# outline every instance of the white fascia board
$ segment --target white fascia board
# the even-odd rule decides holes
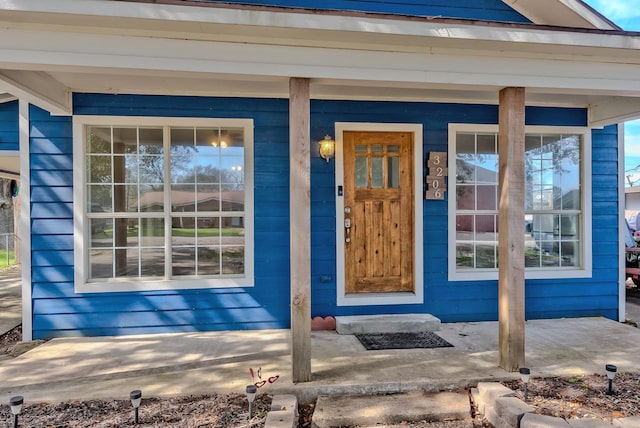
[[[428,37],[451,40],[472,41],[512,42],[520,45],[528,43],[592,47],[605,47],[623,49],[640,49],[640,37],[627,33],[604,34],[593,32],[531,28],[513,25],[501,25],[476,23],[472,25],[456,22],[431,22],[426,19],[414,19],[365,16],[352,16],[332,14],[310,13],[303,11],[272,11],[218,7],[203,7],[95,0],[23,0],[17,2],[13,0],[0,0],[0,20],[16,21],[15,13],[26,13],[19,22],[29,22],[29,16],[45,16],[47,24],[71,25],[70,18],[76,17],[75,25],[93,27],[101,25],[105,28],[128,27],[139,32],[144,31],[146,22],[161,22],[168,33],[174,24],[184,28],[184,23],[201,24],[190,26],[190,32],[210,32],[209,25],[225,25],[235,29],[238,35],[260,32],[265,39],[270,38],[269,32],[277,29],[300,30],[307,34],[315,30],[325,32],[340,32],[340,38],[347,41],[353,38],[371,37],[375,35]],[[101,18],[96,21],[87,21],[92,18]],[[293,33],[290,39],[295,40]]]
[[[0,73],[0,88],[7,91],[28,102],[44,109],[55,115],[71,115],[71,95],[69,89],[45,73],[41,72],[20,70],[21,71],[9,70],[2,70]]]
[[[594,127],[600,127],[623,122],[640,118],[640,98],[611,97],[600,100],[589,107],[589,126]]]
[[[420,52],[392,52],[355,49],[322,48],[166,39],[12,29],[0,29],[0,62],[0,68],[91,70],[103,69],[172,71],[280,77],[295,76],[314,78],[420,83],[504,86],[522,86],[530,88],[555,88],[565,90],[599,90],[620,95],[640,96],[640,93],[630,93],[631,88],[640,88],[640,77],[635,64],[606,63],[601,61],[534,58],[516,58],[488,54],[472,55],[468,52],[442,53]]]

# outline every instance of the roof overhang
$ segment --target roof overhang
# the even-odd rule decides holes
[[[588,28],[608,30],[621,30],[621,28],[598,12],[580,0],[501,0],[505,3],[536,24],[573,27],[578,28]]]
[[[311,78],[313,98],[497,103],[498,91],[505,86],[527,87],[527,104],[590,107],[590,122],[594,127],[640,116],[640,34],[617,31],[587,30],[455,20],[385,16],[353,13],[318,12],[213,6],[206,7],[93,0],[36,0],[22,1],[0,0],[0,88],[57,114],[71,114],[70,92],[90,92],[287,97],[290,76]]]

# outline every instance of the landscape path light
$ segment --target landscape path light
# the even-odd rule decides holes
[[[21,396],[15,396],[10,399],[10,404],[11,412],[14,416],[14,428],[18,428],[18,415],[21,413],[24,401],[23,397]]]
[[[524,368],[524,367],[519,369],[519,371],[523,385],[524,398],[525,402],[528,400],[528,384],[530,376],[530,369],[528,368]]]
[[[134,390],[130,392],[130,399],[132,404],[134,408],[134,422],[135,424],[139,424],[139,409],[141,402],[142,395],[141,390]]]
[[[616,375],[617,369],[616,365],[610,364],[605,364],[605,369],[607,373],[608,381],[608,388],[607,395],[613,395],[613,381]]]
[[[257,387],[254,385],[247,385],[246,388],[246,393],[249,406],[249,420],[251,420],[253,416],[253,403],[257,391]]]

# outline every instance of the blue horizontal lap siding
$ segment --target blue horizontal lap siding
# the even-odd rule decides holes
[[[0,103],[0,156],[3,151],[19,151],[19,130],[18,119],[19,115],[18,108],[18,100],[5,103]]]
[[[327,0],[320,2],[316,0],[205,0],[214,3],[219,3],[300,8],[316,10],[349,11],[390,14],[414,16],[422,16],[454,18],[491,21],[529,23],[530,21],[500,0],[462,0],[454,2],[447,0]]]
[[[75,335],[108,335],[213,330],[282,328],[289,327],[289,259],[288,100],[175,97],[120,95],[74,94],[74,114],[85,115],[240,118],[254,119],[255,223],[255,287],[244,288],[77,294],[74,289],[73,232],[72,132],[70,119],[53,117],[38,109],[32,109],[31,126],[32,230],[33,236],[32,264],[33,286],[33,338]]]
[[[446,245],[448,241],[448,206],[446,201],[423,201],[424,245],[424,305],[399,305],[360,307],[336,306],[336,275],[335,264],[327,263],[327,259],[335,259],[335,249],[325,241],[335,235],[334,162],[326,163],[312,153],[311,175],[312,225],[312,316],[428,312],[447,322],[497,320],[497,281],[448,281]],[[615,126],[603,129],[593,131],[592,150],[594,179],[593,190],[594,197],[593,222],[594,231],[593,256],[594,263],[593,278],[548,280],[528,280],[526,287],[526,315],[528,319],[564,316],[600,315],[617,319],[618,272],[617,267],[617,177],[617,135]],[[423,151],[425,156],[431,151],[448,151],[448,123],[496,124],[498,119],[497,106],[416,103],[312,101],[311,140],[318,141],[327,133],[333,133],[335,122],[418,123],[423,125]],[[526,111],[526,125],[585,126],[587,121],[586,109],[558,109],[546,107],[528,107]],[[549,299],[557,299],[554,303],[545,304]],[[598,227],[607,233],[597,233]]]
[[[32,193],[34,248],[32,252],[33,272],[34,338],[68,335],[93,335],[237,329],[286,328],[289,324],[289,203],[288,100],[74,94],[75,114],[241,118],[254,118],[255,212],[255,288],[243,288],[76,294],[73,283],[72,158],[71,121],[67,118],[52,118],[38,110],[32,118]],[[312,316],[430,312],[447,322],[497,320],[497,281],[449,282],[447,278],[447,201],[423,201],[424,243],[424,304],[336,307],[335,210],[335,161],[326,162],[312,149],[311,172]],[[593,279],[527,280],[527,318],[560,316],[602,315],[617,318],[617,241],[617,198],[615,168],[608,167],[617,144],[616,127],[593,131],[594,266]],[[424,131],[423,152],[447,151],[448,123],[496,124],[498,117],[497,106],[432,103],[412,103],[336,101],[312,100],[311,139],[313,145],[327,133],[333,134],[336,122],[421,123]],[[527,124],[582,126],[587,122],[585,109],[526,108]]]

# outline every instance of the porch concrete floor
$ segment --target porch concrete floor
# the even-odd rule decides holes
[[[0,393],[6,398],[20,393],[28,401],[61,401],[69,399],[126,398],[132,389],[141,389],[145,397],[234,391],[242,393],[249,382],[249,368],[262,367],[263,378],[279,375],[277,382],[263,386],[260,393],[295,393],[303,403],[319,395],[383,393],[416,390],[437,391],[463,388],[481,381],[516,378],[498,367],[498,324],[494,322],[444,324],[437,333],[452,344],[454,348],[366,351],[354,336],[338,335],[334,332],[312,332],[312,382],[293,385],[291,381],[290,333],[286,330],[185,333],[176,334],[54,339],[12,360],[0,364]],[[619,371],[640,370],[640,329],[601,318],[530,320],[526,327],[526,363],[534,376],[604,373],[605,363],[617,364]]]

